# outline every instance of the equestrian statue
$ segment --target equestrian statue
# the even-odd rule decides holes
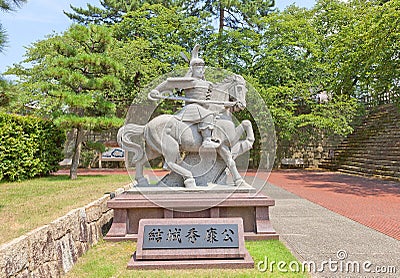
[[[246,108],[246,82],[242,76],[235,74],[230,74],[223,80],[214,84],[205,79],[205,65],[204,60],[198,57],[199,45],[196,45],[192,52],[189,69],[186,75],[182,77],[170,77],[150,91],[148,98],[154,101],[181,100],[185,102],[183,108],[174,115],[159,115],[144,125],[127,124],[120,128],[117,136],[120,146],[133,154],[130,163],[135,165],[137,186],[148,186],[149,182],[143,173],[145,162],[163,156],[166,168],[173,174],[181,178],[184,188],[198,188],[199,172],[194,173],[194,168],[201,169],[201,177],[211,184],[218,184],[222,182],[221,176],[226,175],[227,168],[232,176],[233,186],[239,186],[245,183],[236,166],[235,159],[252,148],[254,140],[254,135],[251,122],[247,120],[243,121],[236,127],[232,119],[232,113]],[[143,136],[145,143],[144,148],[131,138]],[[219,168],[212,166],[218,162]],[[240,138],[245,132],[245,139]],[[168,178],[164,183],[168,186]],[[216,175],[214,171],[219,171]]]

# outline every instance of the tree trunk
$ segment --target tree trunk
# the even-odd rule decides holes
[[[84,133],[85,133],[82,127],[78,127],[76,131],[75,145],[74,150],[74,154],[72,160],[70,171],[70,179],[74,180],[75,179],[77,178],[77,171],[78,169],[81,152],[82,144],[84,137]]]
[[[220,1],[219,8],[219,28],[218,33],[219,31],[219,37],[222,38],[222,36],[224,25],[224,7],[222,3]]]
[[[219,51],[218,60],[218,64],[221,68],[223,65],[222,66],[223,58],[223,35],[225,11],[223,4],[222,4],[220,0],[219,7],[219,20],[218,39],[218,53]]]

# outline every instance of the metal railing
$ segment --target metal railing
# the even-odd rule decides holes
[[[400,102],[400,92],[395,92],[391,91],[389,92],[383,92],[378,94],[370,95],[366,95],[360,100],[369,108],[374,107],[385,104],[398,103]]]

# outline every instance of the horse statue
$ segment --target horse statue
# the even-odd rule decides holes
[[[135,178],[139,186],[144,186],[149,185],[147,179],[143,176],[144,164],[148,161],[163,156],[166,164],[170,170],[183,178],[185,188],[196,188],[196,181],[190,169],[185,168],[182,159],[182,152],[189,153],[200,153],[202,142],[202,137],[199,132],[197,123],[192,123],[179,120],[175,115],[164,115],[166,114],[155,117],[145,125],[127,124],[119,129],[117,137],[119,145],[126,150],[134,154],[130,162],[136,166],[136,173]],[[208,100],[208,102],[219,107],[224,107],[223,112],[219,113],[215,120],[214,136],[221,140],[220,144],[215,150],[219,157],[224,161],[232,176],[235,187],[245,184],[245,183],[236,167],[235,159],[242,154],[251,149],[254,141],[254,134],[250,120],[244,120],[236,127],[232,120],[232,112],[244,109],[246,104],[245,98],[247,91],[245,81],[240,75],[232,74],[212,87],[212,95],[217,96],[213,99],[226,99],[229,101],[213,100]],[[145,141],[145,145],[144,149],[138,144],[131,139],[138,136],[143,136]],[[245,131],[247,137],[243,140],[239,140]],[[179,97],[170,97],[170,99],[179,99]]]

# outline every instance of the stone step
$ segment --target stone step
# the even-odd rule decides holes
[[[399,138],[400,134],[400,129],[399,127],[395,127],[392,129],[383,129],[381,126],[380,130],[375,130],[377,131],[371,130],[365,131],[365,130],[364,126],[363,128],[354,132],[347,137],[344,141],[348,141],[355,138],[372,138],[376,136],[377,136],[383,139],[387,138],[391,138],[395,137]],[[362,130],[362,132],[359,131]]]
[[[386,116],[376,116],[378,117],[368,118],[358,124],[359,127],[367,126],[371,127],[375,127],[380,125],[378,124],[389,126],[396,126],[400,125],[395,121],[400,118],[400,117]]]
[[[365,169],[378,170],[398,172],[400,172],[400,164],[379,164],[366,162],[344,161],[334,161],[330,162],[324,162],[320,163],[319,167],[329,169],[336,169],[348,166],[353,167]]]
[[[372,159],[357,157],[352,156],[350,157],[344,157],[339,159],[340,163],[350,162],[359,163],[370,164],[388,166],[395,166],[400,167],[400,161],[398,160],[394,160],[376,159]]]
[[[394,166],[400,166],[400,161],[398,160],[382,159],[384,158],[377,159],[365,158],[361,157],[357,157],[351,156],[351,157],[345,157],[340,159],[341,162],[352,161],[352,162],[361,163],[365,163],[377,165]],[[348,158],[349,158],[351,159],[349,160]]]
[[[347,166],[354,167],[358,167],[363,169],[378,170],[387,171],[400,172],[400,166],[398,165],[387,165],[370,163],[366,163],[350,161],[341,161],[338,163],[340,166],[340,168]]]
[[[358,175],[367,176],[367,173],[365,173],[355,170],[351,170],[342,168],[338,168],[338,171],[341,172],[351,174]]]
[[[381,173],[385,173],[388,175],[392,175],[399,174],[400,176],[400,168],[398,167],[387,167],[380,165],[373,165],[363,164],[353,163],[351,164],[340,164],[339,169],[346,169],[354,171],[357,171],[369,173],[375,173],[379,172]]]
[[[379,155],[383,155],[387,154],[390,155],[399,155],[400,153],[400,147],[394,146],[388,146],[382,143],[379,147],[378,145],[372,146],[363,146],[365,147],[357,146],[341,146],[340,149],[335,150],[335,155],[339,154],[348,153],[355,154],[357,153],[362,154],[366,153]],[[382,149],[382,146],[385,146],[385,149]]]
[[[348,148],[350,147],[369,146],[369,147],[380,146],[381,148],[382,144],[388,145],[391,147],[395,147],[400,148],[400,143],[396,140],[398,140],[398,138],[394,138],[390,140],[377,140],[371,141],[373,140],[367,141],[368,140],[362,141],[364,140],[359,140],[358,142],[354,141],[346,142],[340,145],[340,147],[344,147],[344,146]]]
[[[342,145],[335,150],[336,152],[340,152],[347,151],[345,152],[351,151],[356,152],[360,151],[370,153],[377,153],[381,154],[386,152],[387,153],[396,153],[396,154],[400,152],[400,148],[399,146],[387,145],[383,143],[379,144],[377,144],[371,145],[363,144],[356,146],[346,145]],[[382,149],[383,145],[385,149]]]
[[[353,157],[369,159],[376,160],[391,160],[395,161],[400,159],[400,152],[397,150],[393,150],[389,149],[385,150],[360,149],[357,150],[355,149],[346,149],[348,150],[336,151],[335,154],[334,159],[338,159],[340,157],[349,157],[353,156]]]
[[[383,125],[380,125],[375,129],[370,126],[358,127],[360,129],[356,129],[352,134],[347,137],[350,138],[368,136],[374,136],[379,135],[384,136],[382,135],[393,136],[399,136],[400,132],[399,131],[399,127],[393,126],[395,127],[387,127]]]
[[[339,170],[343,169],[351,171],[358,172],[367,173],[373,175],[379,175],[392,176],[396,177],[396,176],[400,177],[400,173],[398,167],[397,170],[385,169],[377,169],[369,167],[365,167],[365,165],[361,166],[350,165],[344,164],[345,165],[340,165]]]
[[[358,175],[370,177],[375,177],[387,179],[398,181],[400,180],[400,176],[396,176],[383,174],[374,174],[362,172],[339,168],[338,171],[344,173],[356,175]]]
[[[356,141],[377,141],[384,140],[382,141],[396,140],[400,140],[400,132],[395,131],[397,132],[392,131],[394,132],[383,132],[380,134],[364,134],[366,133],[358,134],[354,134],[354,133],[350,135],[345,139],[341,142],[344,143]]]
[[[333,163],[330,163],[322,161],[318,166],[320,168],[332,170],[336,170],[338,169],[338,165]]]
[[[355,174],[369,175],[396,178],[400,178],[400,108],[392,104],[386,104],[371,109],[358,126],[355,127],[353,133],[347,136],[334,151],[335,156],[331,159],[326,157],[319,165],[323,168],[337,169],[340,171]]]
[[[389,160],[396,160],[400,159],[400,153],[399,149],[395,148],[390,148],[388,147],[387,149],[367,148],[357,148],[359,149],[351,148],[343,149],[335,151],[335,157],[342,156],[348,156],[365,157],[369,157],[375,159],[379,159],[383,157],[388,157]]]
[[[388,122],[391,120],[389,119],[397,118],[392,116],[395,115],[396,112],[395,111],[391,111],[391,113],[379,113],[368,115],[363,122],[366,122],[376,120],[384,122]]]

